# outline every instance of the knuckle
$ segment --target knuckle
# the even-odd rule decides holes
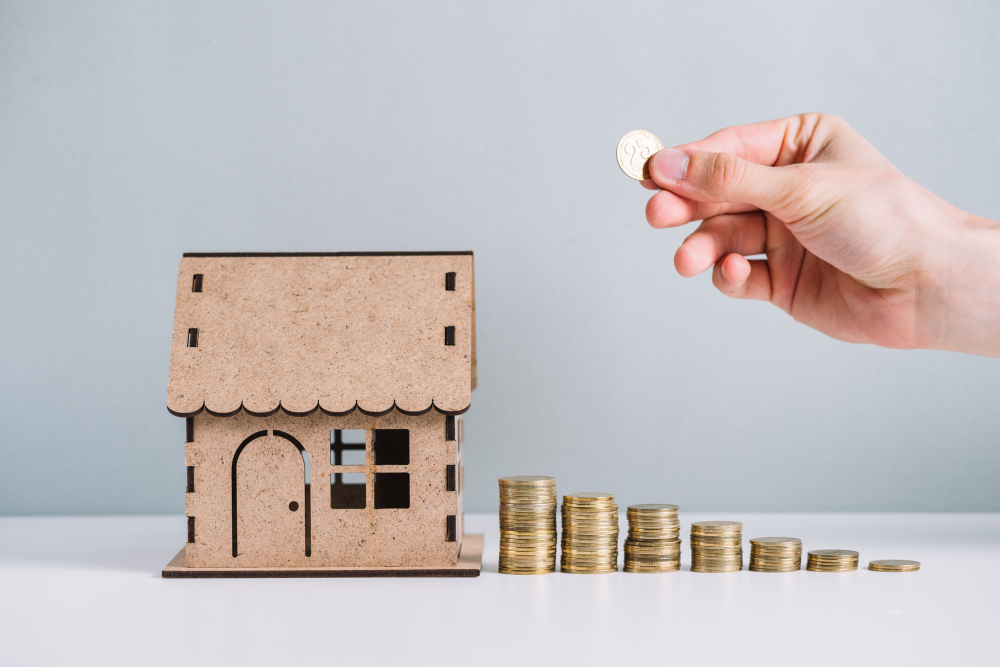
[[[713,156],[708,174],[710,181],[710,186],[714,191],[723,195],[737,187],[745,176],[746,172],[745,164],[734,155],[726,153],[720,153]]]

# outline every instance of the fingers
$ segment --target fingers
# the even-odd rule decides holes
[[[725,128],[716,132],[705,139],[675,147],[684,152],[701,151],[719,153],[728,153],[757,164],[768,166],[781,166],[798,162],[808,162],[811,154],[808,147],[821,145],[831,135],[847,125],[840,119],[829,114],[807,113],[781,119]]]
[[[686,239],[675,253],[674,264],[679,274],[685,277],[691,277],[711,267],[721,259],[733,253],[740,255],[753,255],[765,252],[767,239],[767,226],[764,214],[759,212],[717,216],[706,219],[695,232]]]
[[[713,272],[713,283],[722,293],[735,298],[761,300],[770,301],[772,293],[772,286],[769,268],[766,260],[748,260],[740,254],[730,254],[721,261],[717,263]]]
[[[800,165],[777,167],[762,166],[731,154],[696,151],[687,153],[673,149],[664,149],[654,155],[650,163],[650,173],[657,184],[681,198],[694,201],[721,204],[743,204],[774,213],[787,222],[789,216],[798,214],[796,203],[803,198],[803,180]]]
[[[728,213],[735,213],[755,210],[755,206],[748,204],[701,202],[684,198],[666,190],[660,190],[649,199],[646,208],[646,215],[648,223],[655,228],[663,228],[679,226],[695,220],[700,220]]]

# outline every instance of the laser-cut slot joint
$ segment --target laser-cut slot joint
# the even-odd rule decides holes
[[[456,433],[456,424],[454,416],[446,416],[446,441],[456,441],[457,436]]]
[[[445,291],[455,291],[456,287],[456,272],[447,272],[445,276]]]
[[[445,346],[455,346],[455,326],[445,326]]]
[[[192,292],[199,293],[203,291],[202,287],[203,285],[203,274],[193,274]]]
[[[195,543],[195,517],[187,517],[188,525],[188,532],[187,543]]]
[[[186,468],[187,476],[186,493],[192,493],[195,491],[194,484],[194,466],[187,466]]]
[[[456,465],[446,465],[446,491],[452,492],[456,490]]]
[[[199,332],[197,328],[189,328],[188,330],[187,347],[198,347],[198,338]]]
[[[186,417],[186,440],[185,442],[189,443],[194,442],[194,417]]]
[[[446,522],[446,542],[455,542],[457,537],[457,519],[456,515],[448,515]]]

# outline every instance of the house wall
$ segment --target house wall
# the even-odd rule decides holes
[[[369,417],[357,411],[347,417],[332,417],[319,412],[306,417],[292,417],[281,411],[269,418],[254,417],[242,412],[232,417],[214,417],[204,412],[193,418],[193,440],[185,445],[185,464],[193,467],[193,491],[186,493],[186,515],[194,518],[194,540],[186,546],[187,567],[330,567],[415,566],[456,564],[462,537],[461,485],[462,475],[458,440],[446,441],[446,417],[433,410],[421,416],[407,416],[395,411],[383,417]],[[387,428],[409,429],[409,464],[404,466],[374,466],[372,430]],[[410,508],[374,509],[374,473],[379,472],[409,472]],[[330,451],[331,429],[366,429],[365,466],[332,466]],[[334,472],[364,472],[366,476],[365,509],[331,509],[330,479]],[[304,463],[293,445],[270,434],[277,429],[295,438],[309,455],[310,556],[305,555]],[[233,557],[233,458],[240,445],[252,434],[265,430],[269,436],[250,443],[239,456],[237,480],[238,555]],[[447,515],[456,515],[456,542],[445,541]],[[456,491],[446,491],[446,466],[456,464]],[[287,509],[290,499],[301,505],[295,513]]]

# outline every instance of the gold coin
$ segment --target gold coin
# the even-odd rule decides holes
[[[628,511],[649,512],[653,512],[657,513],[659,512],[676,513],[679,506],[666,504],[640,504],[628,506]]]
[[[692,532],[727,533],[730,532],[742,532],[742,523],[731,521],[703,521],[701,522],[695,522],[691,524]]]
[[[810,557],[821,558],[835,558],[839,559],[848,558],[856,558],[859,556],[859,552],[848,550],[830,549],[828,550],[819,550],[809,551],[808,554]]]
[[[638,180],[649,179],[648,160],[657,152],[663,149],[663,145],[657,137],[648,131],[640,130],[635,130],[628,133],[619,141],[616,152],[617,161],[623,172],[632,179]]]
[[[752,538],[749,540],[752,545],[770,547],[796,547],[801,548],[801,542],[798,538],[782,537],[762,537],[758,538]]]
[[[891,572],[907,572],[918,571],[920,568],[920,563],[916,561],[906,560],[876,560],[869,563],[868,569],[872,571]]]
[[[614,501],[614,495],[609,493],[597,492],[577,492],[575,493],[564,494],[564,500],[577,500],[585,502],[602,501]]]
[[[555,478],[548,476],[507,476],[509,477],[499,478],[499,482],[505,484],[555,484]]]

